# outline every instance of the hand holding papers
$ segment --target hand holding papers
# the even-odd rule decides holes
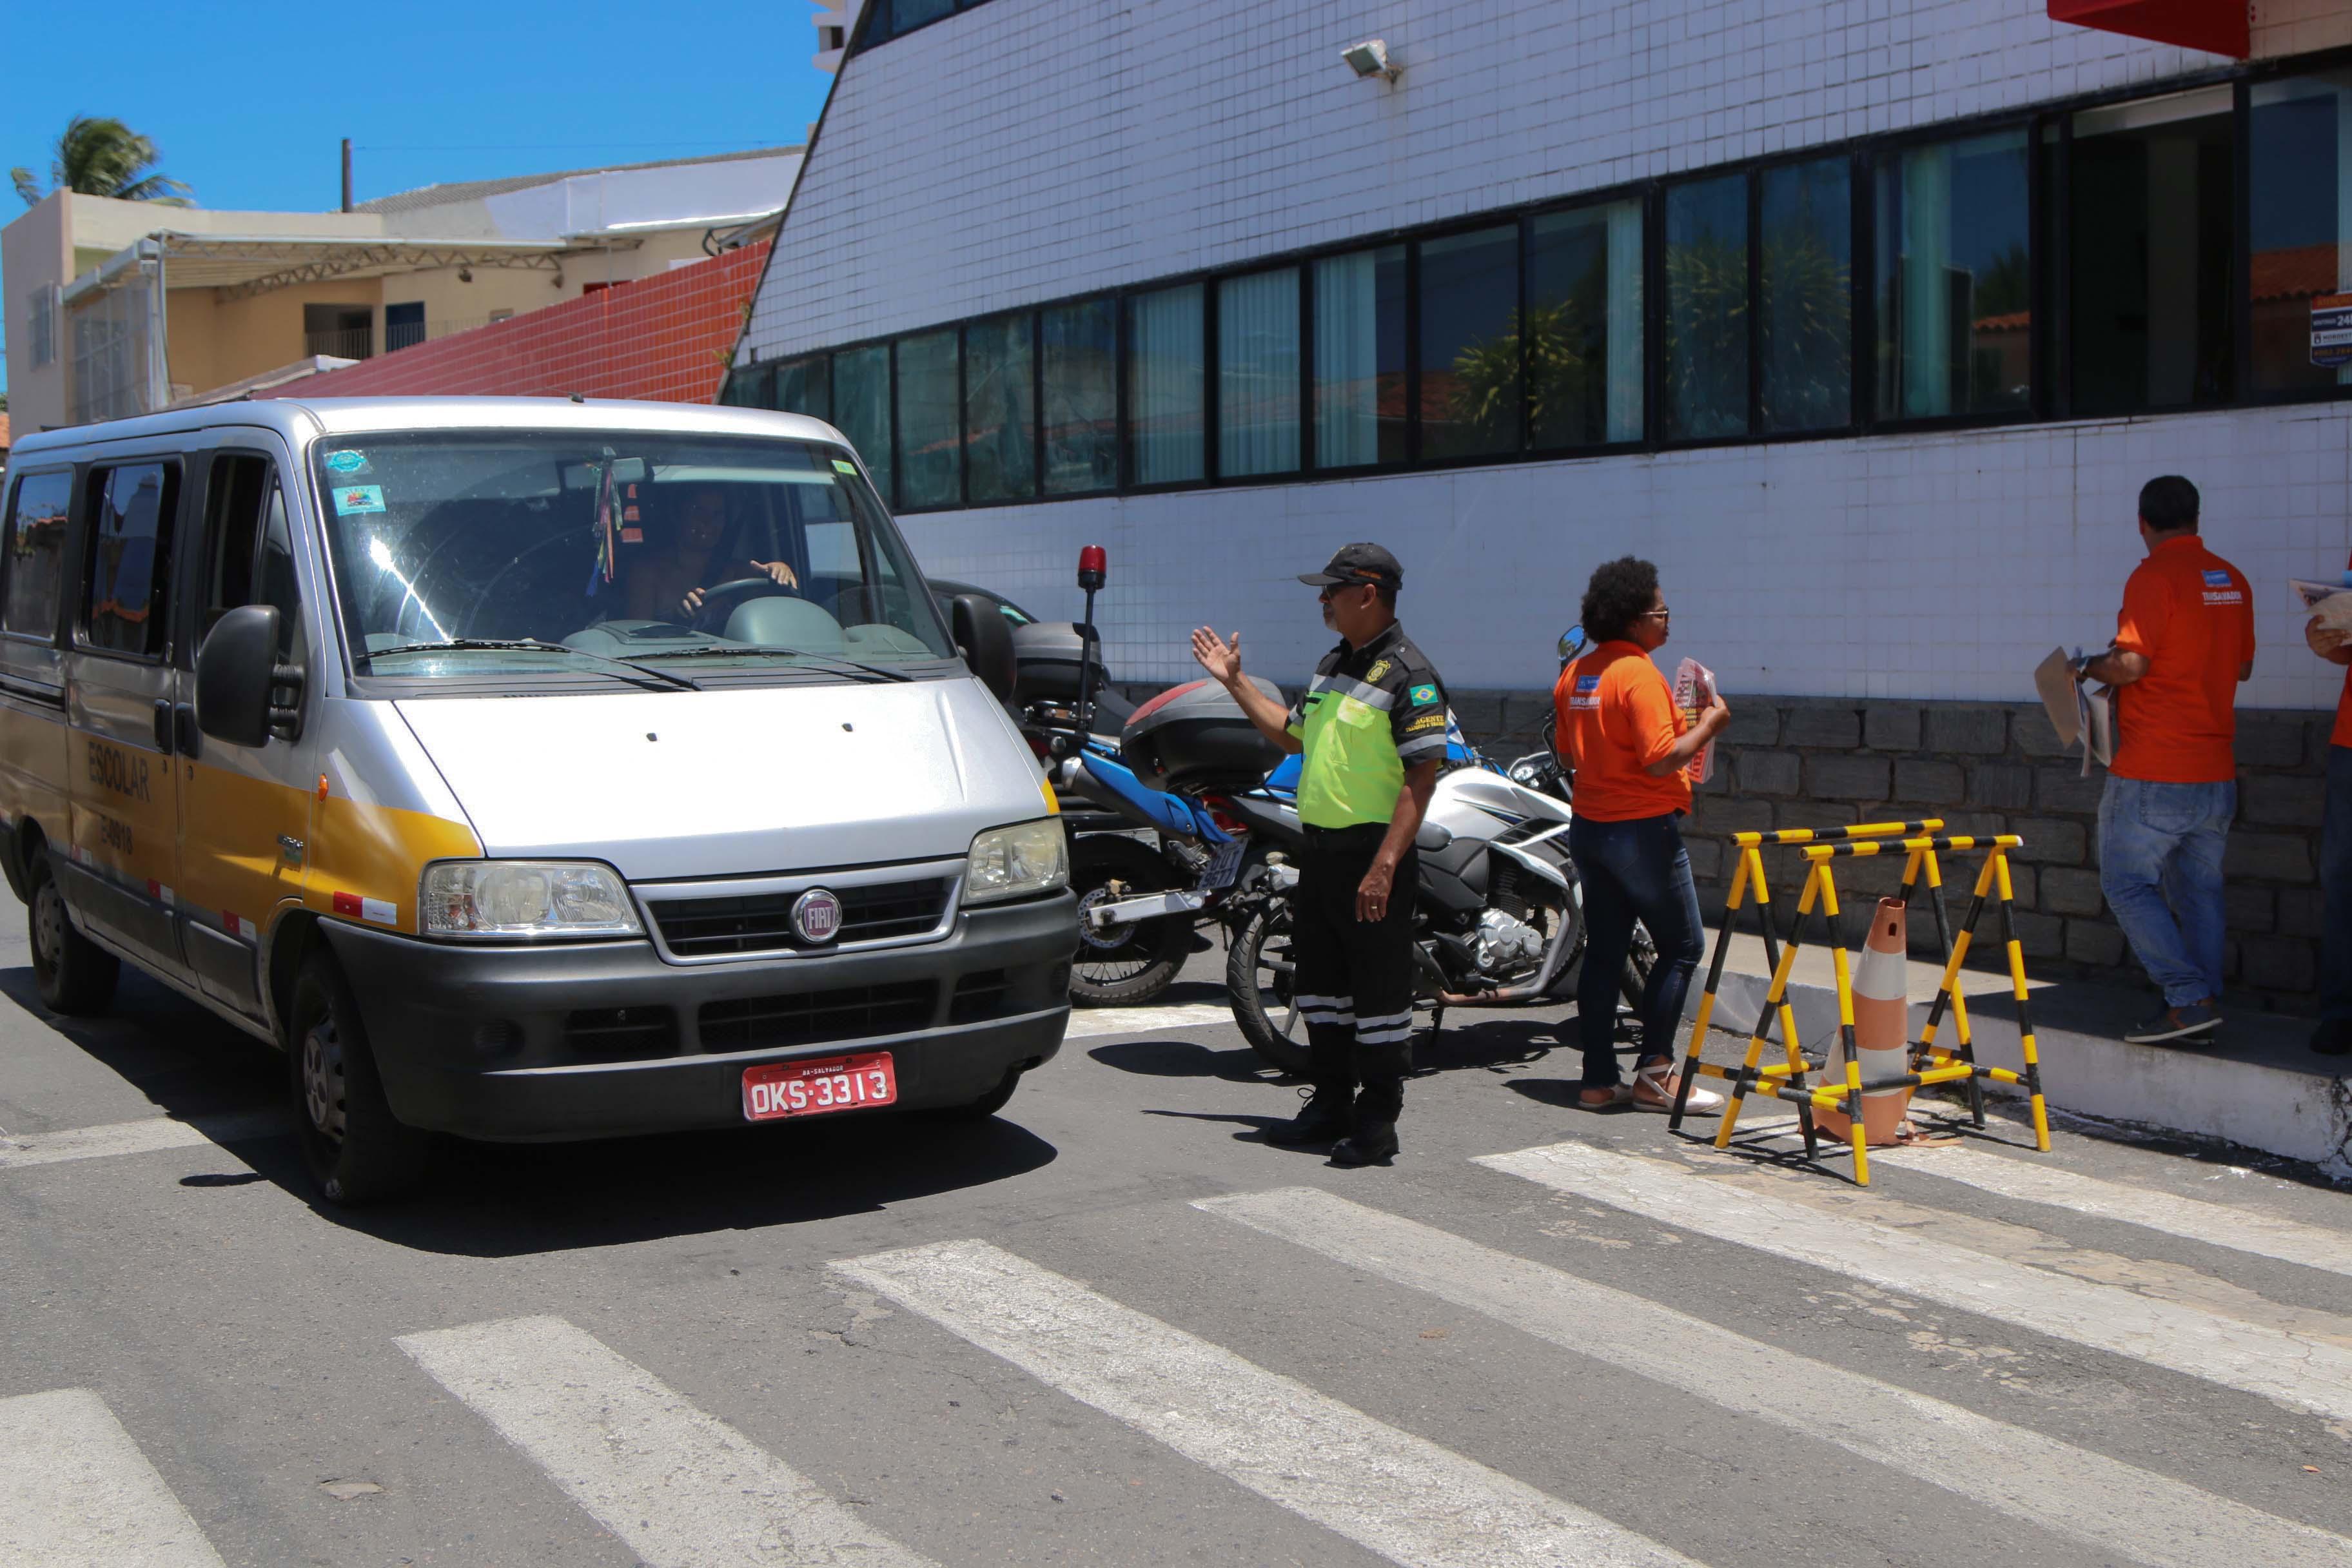
[[[2109,697],[2104,690],[2095,693],[2075,678],[2081,651],[2071,658],[2063,648],[2054,648],[2034,671],[2035,685],[2062,743],[2071,748],[2079,741],[2085,743],[2081,773],[2088,777],[2094,760],[2104,765],[2112,761],[2112,715]]]
[[[2324,629],[2352,632],[2352,586],[2302,579],[2290,579],[2296,613],[2317,616]]]

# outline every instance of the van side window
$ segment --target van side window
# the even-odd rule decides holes
[[[86,590],[82,620],[87,645],[95,648],[143,657],[156,657],[163,647],[173,517],[177,504],[178,466],[173,463],[139,463],[92,472],[91,484],[95,503],[86,563]]]
[[[252,603],[276,605],[281,613],[279,658],[287,661],[298,643],[299,610],[289,529],[282,490],[271,461],[258,455],[229,453],[215,457],[211,465],[206,492],[203,596],[196,637],[197,647],[225,612]]]
[[[56,637],[73,475],[68,471],[26,475],[19,481],[0,546],[5,563],[5,598],[0,598],[0,630],[51,643]]]

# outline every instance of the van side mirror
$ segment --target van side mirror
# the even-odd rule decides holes
[[[274,605],[248,605],[226,611],[205,637],[196,658],[196,721],[202,734],[229,743],[258,749],[275,736],[290,740],[299,736],[301,671],[276,663],[282,613]]]
[[[969,668],[1001,702],[1010,702],[1014,692],[1016,668],[1011,628],[992,601],[977,595],[966,594],[954,596],[950,602],[951,637]]]

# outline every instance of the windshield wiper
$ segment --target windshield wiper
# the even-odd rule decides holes
[[[915,679],[905,672],[858,660],[778,645],[768,645],[712,643],[676,650],[645,654],[643,658],[668,659],[768,654],[817,661],[841,669],[860,671],[887,681],[907,682]]]
[[[490,638],[465,637],[436,641],[417,642],[363,651],[362,658],[370,664],[378,658],[400,654],[452,651],[493,651],[512,650],[559,653],[616,667],[628,672],[621,678],[649,689],[704,690],[699,683],[675,674],[646,667],[635,661],[535,638]]]

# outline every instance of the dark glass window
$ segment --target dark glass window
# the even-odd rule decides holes
[[[866,464],[877,486],[893,506],[898,504],[895,478],[891,419],[891,353],[886,344],[844,351],[834,355],[835,424]]]
[[[1205,331],[1202,286],[1194,284],[1130,297],[1128,301],[1128,331],[1130,474],[1133,484],[1147,485],[1195,480],[1204,477],[1203,410]]]
[[[272,605],[280,611],[278,658],[291,660],[298,642],[299,609],[283,496],[271,461],[259,455],[224,453],[214,458],[206,482],[203,586],[196,645],[227,610],[251,604]]]
[[[950,329],[901,338],[896,342],[898,431],[899,453],[899,505],[908,508],[954,506],[961,498],[958,332]]]
[[[73,478],[69,471],[26,475],[18,483],[5,531],[5,601],[0,601],[0,629],[49,642],[56,635]]]
[[[976,504],[1029,498],[1035,493],[1034,370],[1032,342],[1033,318],[1025,312],[972,324],[964,331],[964,433],[969,500]]]
[[[1106,299],[1046,310],[1041,314],[1045,490],[1050,494],[1071,494],[1114,488],[1118,481],[1116,305]]]
[[[1406,266],[1404,247],[1396,245],[1321,259],[1313,268],[1313,330],[1315,458],[1318,468],[1339,468],[1402,461],[1408,457],[1405,396],[1406,347]]]
[[[1665,197],[1664,437],[1670,440],[1741,436],[1748,431],[1748,178],[1731,174],[1673,187]]]
[[[1528,403],[1532,441],[1540,449],[1640,440],[1643,431],[1643,215],[1640,202],[1630,200],[1536,216],[1529,224],[1528,262]]]
[[[874,0],[877,5],[887,5],[889,15],[889,34],[896,36],[952,14],[956,7],[953,0]]]
[[[772,395],[767,406],[831,422],[832,409],[828,356],[819,354],[774,365]]]
[[[1877,411],[1881,417],[1901,418],[2021,410],[2031,405],[2032,345],[2028,144],[2023,130],[1894,151],[1878,166],[1876,214]]]
[[[721,405],[762,408],[773,407],[773,364],[754,364],[732,369],[723,382],[718,401]]]
[[[159,654],[163,645],[173,518],[176,508],[178,467],[171,463],[130,464],[92,475],[96,506],[90,533],[83,623],[87,642],[93,647],[137,655]]]
[[[1518,233],[1516,224],[1428,240],[1420,246],[1421,457],[1441,458],[1490,455],[1515,450],[1519,445]]]
[[[2352,384],[2352,72],[2260,82],[2251,89],[2249,310],[2253,391],[2273,393]]]
[[[1226,279],[1218,287],[1219,469],[1222,477],[1233,478],[1297,471],[1299,465],[1299,270],[1290,268]]]
[[[2231,89],[2219,87],[2075,114],[2073,121],[2069,300],[2074,411],[2112,413],[2216,402],[2229,397],[2232,384],[2231,277],[2233,196]]]
[[[1836,156],[1765,170],[1760,177],[1761,247],[1759,301],[1762,362],[1761,426],[1767,433],[1832,428],[1852,424],[1852,201],[1849,160]]]

